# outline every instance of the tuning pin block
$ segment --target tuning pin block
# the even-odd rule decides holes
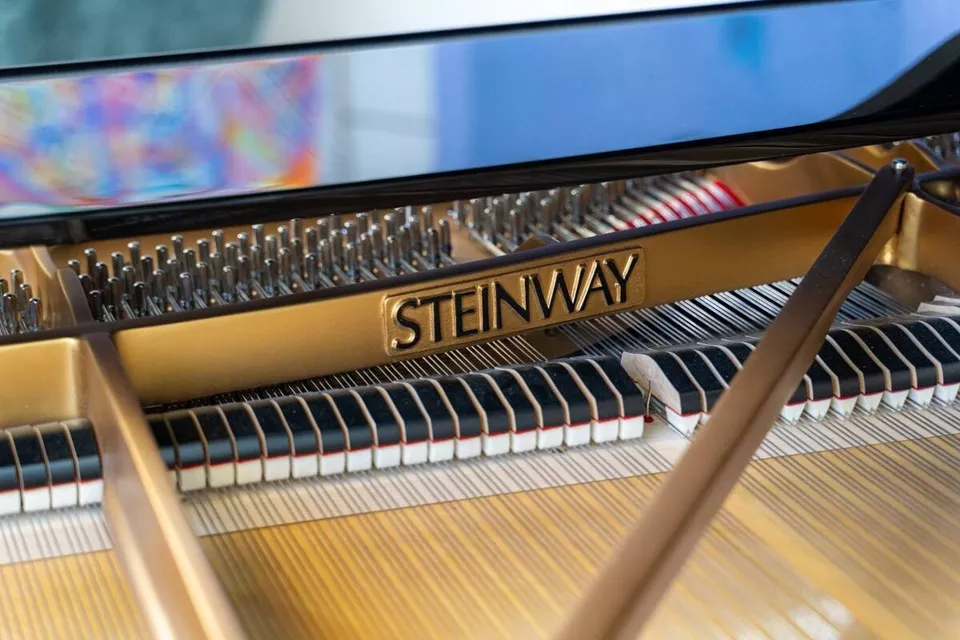
[[[93,247],[84,251],[84,260],[71,260],[66,264],[77,275],[92,309],[99,304],[98,319],[119,319],[247,300],[251,297],[287,294],[306,288],[327,287],[351,281],[365,281],[391,275],[441,267],[452,262],[451,226],[447,216],[437,219],[432,205],[397,207],[387,212],[362,211],[344,220],[336,213],[317,220],[316,225],[305,228],[302,219],[294,218],[276,227],[276,233],[271,235],[262,224],[253,225],[250,231],[237,233],[235,241],[226,242],[224,229],[211,230],[208,238],[197,239],[194,248],[186,248],[184,235],[171,235],[169,247],[159,243],[152,254],[143,256],[140,241],[128,241],[125,251],[112,252],[107,263],[99,260]],[[539,219],[536,192],[454,202],[454,218],[474,229],[485,230],[498,240],[516,235],[518,214],[521,229]],[[31,297],[29,289],[21,292],[22,274],[14,273],[11,278],[19,326],[32,326],[26,315]]]

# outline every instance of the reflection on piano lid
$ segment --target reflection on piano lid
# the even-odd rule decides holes
[[[948,0],[890,0],[883,2],[811,2],[788,6],[761,3],[666,14],[637,14],[561,23],[419,35],[378,41],[294,46],[271,51],[269,59],[249,60],[249,53],[234,51],[5,70],[0,103],[32,105],[29,95],[69,96],[53,114],[27,106],[3,134],[29,150],[34,163],[11,162],[12,185],[0,197],[9,212],[2,225],[5,245],[50,244],[138,233],[171,233],[197,224],[197,210],[215,207],[220,211],[203,224],[244,224],[325,213],[447,201],[556,186],[641,176],[941,134],[959,108],[952,87],[958,73],[954,39],[960,26]],[[573,68],[604,92],[584,100],[557,99]],[[903,16],[935,15],[923,30],[906,27]],[[150,97],[135,101],[110,101],[116,87]],[[51,155],[53,149],[94,162],[69,164]],[[829,37],[813,40],[799,35],[830,25]],[[169,92],[142,91],[140,83],[165,85]],[[658,64],[636,64],[656,49]],[[385,90],[401,103],[395,108],[382,97]],[[341,91],[336,78],[346,78],[352,91]],[[282,205],[271,191],[285,193]]]

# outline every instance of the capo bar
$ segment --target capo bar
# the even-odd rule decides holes
[[[626,639],[636,638],[680,568],[738,480],[820,347],[843,300],[865,275],[887,240],[895,233],[903,194],[912,181],[913,169],[906,161],[898,160],[878,172],[763,337],[755,351],[717,405],[708,424],[698,434],[625,541],[600,574],[558,637],[563,640]]]

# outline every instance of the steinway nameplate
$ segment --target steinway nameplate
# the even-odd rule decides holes
[[[384,346],[388,355],[409,355],[432,350],[456,348],[474,342],[632,308],[642,303],[645,295],[645,269],[643,248],[632,248],[611,253],[607,252],[558,263],[544,264],[538,267],[507,272],[386,296],[383,305]]]

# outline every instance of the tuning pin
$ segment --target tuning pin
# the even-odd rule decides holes
[[[434,227],[433,207],[428,205],[420,208],[420,218],[422,219],[423,229],[426,230]]]
[[[237,238],[236,242],[239,248],[239,256],[250,256],[250,239],[247,233],[242,232],[237,234]]]
[[[482,223],[484,210],[487,206],[483,198],[474,198],[469,200],[469,207],[467,211],[467,223],[470,228],[479,230],[478,228]]]
[[[12,292],[16,293],[24,282],[24,277],[23,272],[19,269],[13,268],[10,273],[11,279],[11,288]]]
[[[401,274],[400,255],[400,247],[396,237],[391,235],[386,238],[386,248],[388,267],[391,272],[395,274]]]
[[[329,222],[327,219],[318,219],[316,226],[318,234],[318,240],[329,240],[330,235],[330,231]]]
[[[9,333],[19,333],[19,328],[17,298],[15,294],[11,293],[7,293],[2,295],[2,311],[3,323]]]
[[[124,293],[127,295],[132,295],[134,285],[138,280],[136,270],[132,265],[126,265],[122,271],[122,281]]]
[[[125,265],[125,256],[122,252],[116,251],[111,253],[111,257],[112,273],[114,277],[121,278],[123,268]]]
[[[26,324],[29,331],[38,331],[41,327],[41,322],[42,312],[40,299],[36,297],[32,297],[27,301],[26,312]]]
[[[281,247],[279,251],[279,281],[285,283],[289,282],[289,278],[291,273],[292,263],[292,251],[287,247]]]
[[[96,288],[102,291],[106,290],[107,286],[107,282],[109,275],[109,270],[108,265],[104,262],[97,262],[95,270],[95,277],[94,279]]]
[[[167,275],[165,271],[161,269],[158,269],[153,272],[153,290],[152,294],[157,302],[161,312],[162,313],[166,311],[166,302],[168,290],[167,279]]]
[[[154,269],[152,256],[142,256],[140,260],[140,267],[139,272],[140,276],[144,282],[150,283]]]
[[[329,241],[325,239],[321,239],[318,244],[318,265],[321,272],[329,276],[332,271],[332,256]]]
[[[438,233],[435,228],[431,227],[427,229],[427,255],[431,265],[435,267],[440,266],[441,261],[440,254]]]
[[[84,254],[86,261],[87,273],[92,277],[96,275],[97,253],[93,248],[88,248],[84,250]]]
[[[342,267],[343,263],[343,243],[339,234],[332,234],[329,240],[330,251],[331,255],[332,263],[336,266]]]
[[[88,292],[87,297],[91,313],[95,321],[103,321],[103,300],[101,290],[95,289]]]
[[[400,229],[399,244],[399,248],[401,259],[408,262],[412,261],[412,253],[410,231],[409,227],[404,226]]]
[[[492,241],[496,240],[497,233],[495,229],[495,216],[494,211],[491,207],[487,207],[482,210],[477,228],[477,231],[482,233],[486,238]]]
[[[183,262],[184,238],[180,235],[175,235],[171,237],[171,241],[173,249],[173,255],[178,261],[181,265]]]
[[[16,291],[18,304],[19,309],[22,311],[26,309],[28,300],[33,297],[32,288],[28,283],[21,283]]]
[[[497,237],[504,235],[506,228],[506,220],[508,212],[504,210],[502,206],[494,206],[496,207],[491,207],[493,215],[493,219],[492,228],[494,232],[492,239],[496,241]]]
[[[148,310],[146,290],[146,285],[142,282],[135,282],[133,290],[133,308],[134,312],[137,317],[144,317],[148,315]]]
[[[302,269],[303,251],[302,240],[297,237],[291,238],[291,269],[293,273],[302,274]]]
[[[372,243],[370,235],[365,233],[366,234],[361,235],[359,244],[360,250],[360,258],[362,265],[369,269],[373,269],[373,254]]]
[[[259,245],[254,245],[251,248],[250,263],[251,278],[258,280],[261,278],[262,267],[264,259],[262,247]]]
[[[511,228],[509,230],[512,234],[512,223],[510,219],[510,210],[517,210],[522,217],[526,220],[529,216],[532,210],[529,192],[519,194],[517,198],[513,201],[513,205],[508,207],[507,216],[507,221]]]
[[[130,259],[130,264],[134,267],[135,271],[139,270],[141,259],[141,252],[139,242],[135,241],[130,241],[127,246]],[[138,280],[142,279],[143,275],[137,272]]]
[[[257,245],[263,248],[266,244],[265,239],[265,229],[263,224],[256,224],[251,227],[254,233],[254,245]]]
[[[102,290],[94,289],[88,295],[88,300],[91,312],[95,321],[101,322],[105,320],[104,315],[104,294]]]
[[[78,277],[81,287],[85,294],[89,294],[89,292],[93,290],[93,280],[89,274],[84,273]],[[6,292],[5,287],[6,283],[0,278],[0,288],[0,295]]]
[[[341,222],[339,214],[332,214],[327,217],[327,219],[329,222],[329,237],[332,239],[333,236],[340,233]]]
[[[155,247],[157,266],[161,268],[166,265],[169,259],[169,251],[165,245],[160,244]]]
[[[586,188],[584,191],[588,197],[586,202],[600,209],[603,209],[606,203],[605,197],[606,195],[607,184],[606,182],[589,185],[589,192]]]
[[[238,282],[244,289],[249,290],[251,286],[251,259],[245,255],[241,255],[238,259]]]
[[[355,215],[355,220],[357,227],[359,236],[368,233],[370,221],[367,212],[360,212]]]
[[[119,318],[120,312],[121,304],[125,296],[124,285],[122,278],[113,277],[109,279],[109,288],[112,299],[112,303],[116,310],[115,313],[115,317]]]
[[[215,286],[219,286],[225,264],[223,255],[219,253],[215,253],[211,255],[211,272],[212,280],[211,284]]]
[[[226,257],[225,264],[234,268],[235,270],[237,267],[237,260],[240,254],[239,244],[231,242],[226,245]]]
[[[423,228],[421,218],[416,214],[412,214],[407,224],[409,231],[410,245],[412,253],[416,255],[421,255],[423,251]]]
[[[585,208],[582,201],[584,197],[583,191],[579,188],[574,188],[569,190],[568,207],[568,211],[573,222],[577,225],[583,225],[585,221]]]
[[[518,202],[522,202],[525,217],[529,218],[533,213],[539,200],[546,195],[546,192],[530,191],[519,194]]]
[[[504,201],[503,197],[496,196],[489,199],[488,207],[494,214],[495,218],[497,213],[504,205]],[[499,232],[499,228],[497,231]]]
[[[206,239],[197,239],[197,248],[198,262],[204,262],[209,263],[211,254],[209,241]]]
[[[183,272],[178,277],[180,305],[185,309],[189,309],[193,307],[194,298],[193,293],[193,280],[189,273]]]
[[[511,239],[515,246],[519,246],[521,244],[524,233],[524,217],[522,211],[517,209],[513,209],[509,212]]]
[[[368,236],[370,238],[371,244],[372,255],[374,259],[379,260],[383,259],[383,236],[381,228],[379,224],[372,224]]]
[[[468,205],[467,201],[456,200],[451,203],[450,212],[452,216],[457,222],[459,227],[464,227],[466,223],[466,217]]]
[[[545,233],[549,235],[552,232],[555,220],[555,210],[553,197],[548,195],[540,200],[540,225]]]
[[[359,268],[356,244],[350,244],[345,247],[345,256],[346,270],[352,280],[356,281],[359,280]]]
[[[81,265],[80,261],[75,259],[67,260],[67,265],[78,277],[81,273]]]
[[[352,245],[356,244],[358,236],[358,231],[356,221],[350,220],[344,223],[342,234],[344,240],[344,244],[348,245]]]
[[[296,240],[303,241],[303,227],[301,219],[297,218],[290,219],[290,237],[291,241]]]
[[[279,248],[289,248],[290,244],[290,235],[288,227],[284,225],[277,226],[277,233],[279,237]]]
[[[277,283],[279,278],[279,266],[277,261],[269,258],[265,261],[265,277],[264,288],[267,293],[271,296],[275,295]]]
[[[272,235],[268,235],[266,238],[265,259],[270,259],[276,261],[278,260],[279,250],[279,245],[276,237]]]
[[[145,275],[143,282],[146,286],[146,292],[149,296],[153,290],[154,284],[154,270],[152,262],[152,258],[147,257],[147,261],[142,258],[142,271]]]
[[[187,272],[194,278],[197,270],[197,261],[195,252],[191,249],[186,249],[183,254],[183,271]]]
[[[317,254],[312,252],[308,252],[305,258],[305,267],[306,279],[311,286],[316,287],[319,285],[319,263]]]
[[[383,216],[383,222],[386,235],[388,237],[397,235],[397,219],[393,213],[389,213]]]
[[[119,317],[118,309],[123,296],[123,285],[121,279],[115,276],[108,279],[108,286],[104,289],[106,306],[113,311],[115,317]]]
[[[210,275],[208,262],[198,262],[197,265],[196,291],[199,297],[206,303],[208,302],[210,289]]]
[[[597,187],[595,192],[594,199],[599,209],[606,210],[615,202],[618,196],[617,191],[617,182],[613,181],[601,182]]]
[[[171,283],[171,286],[175,286],[178,281],[178,278],[181,271],[180,266],[180,262],[175,258],[171,258],[166,262],[167,281]]]
[[[625,195],[627,188],[627,180],[619,180],[615,182],[616,187],[615,191],[617,200]]]
[[[316,227],[308,227],[305,231],[305,235],[306,251],[309,255],[311,253],[315,254],[318,253],[318,245],[319,239]]]
[[[485,230],[486,213],[489,209],[482,208],[478,209],[474,209],[472,204],[470,205],[469,222],[469,229],[481,237],[485,235]]]
[[[317,234],[317,227],[307,227],[305,233],[307,253],[317,253],[320,245],[320,238]]]
[[[214,244],[214,251],[222,255],[225,255],[225,243],[224,230],[218,229],[211,232]]]
[[[439,232],[439,246],[441,253],[448,256],[452,256],[452,247],[451,230],[449,221],[445,219],[441,219],[438,224]]]

